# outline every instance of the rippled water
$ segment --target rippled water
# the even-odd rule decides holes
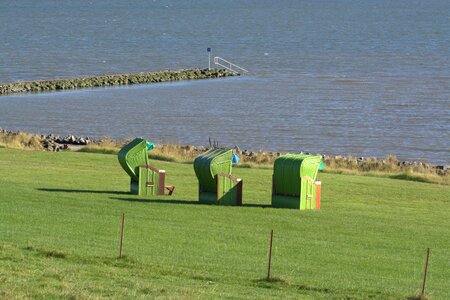
[[[208,1],[157,1],[141,3],[118,1],[32,1],[3,2],[0,7],[0,55],[0,82],[109,73],[119,73],[207,66],[206,47],[212,47],[214,55],[222,56],[250,70],[250,75],[237,78],[26,95],[0,96],[0,127],[44,133],[121,137],[143,136],[157,142],[176,142],[204,145],[210,137],[225,145],[238,144],[241,148],[292,151],[302,151],[382,157],[391,153],[403,159],[418,159],[441,164],[449,164],[450,144],[450,34],[450,3],[446,1]]]

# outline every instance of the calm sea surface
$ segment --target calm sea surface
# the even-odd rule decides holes
[[[418,159],[439,164],[450,164],[450,4],[448,0],[426,1],[349,1],[233,1],[126,1],[110,0],[80,1],[40,0],[0,1],[0,82],[98,74],[148,71],[208,66],[206,47],[211,47],[214,55],[220,56],[248,69],[249,75],[237,78],[11,96],[0,96],[0,128],[41,133],[70,134],[121,138],[143,136],[155,142],[175,142],[205,145],[210,137],[225,145],[238,145],[243,149],[260,150],[301,151],[383,157],[391,153],[403,159]]]

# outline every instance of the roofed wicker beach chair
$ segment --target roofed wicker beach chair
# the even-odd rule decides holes
[[[199,183],[199,202],[207,204],[229,205],[242,206],[242,187],[243,183],[242,179],[237,178],[231,175],[232,167],[233,149],[229,148],[221,148],[215,147],[196,157],[194,161],[194,170]]]
[[[315,181],[322,158],[320,155],[294,154],[288,154],[279,157],[275,160],[274,165],[272,187],[272,206],[279,208],[293,208],[302,210],[309,209],[320,209],[320,201],[321,181]]]
[[[130,192],[133,194],[137,194],[142,196],[159,195],[164,195],[166,189],[168,191],[168,195],[172,195],[174,189],[174,185],[165,185],[165,179],[166,175],[165,170],[160,170],[153,166],[150,167],[147,150],[147,141],[144,139],[136,138],[121,149],[118,155],[118,159],[121,166],[130,177]]]

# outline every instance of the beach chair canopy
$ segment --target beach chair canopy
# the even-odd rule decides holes
[[[272,206],[277,207],[309,209],[317,208],[316,201],[316,185],[321,183],[316,183],[316,179],[318,171],[322,158],[320,155],[296,154],[288,154],[279,157],[275,160],[274,164],[273,179]]]
[[[216,193],[216,189],[217,189],[215,176],[219,173],[231,174],[232,168],[232,162],[233,150],[230,148],[212,148],[204,153],[196,157],[194,161],[194,170],[200,184],[202,191]]]
[[[148,159],[147,146],[147,140],[140,138],[136,138],[121,149],[118,155],[118,159],[120,164],[125,171],[130,176],[132,180],[137,182],[139,179],[139,165],[148,165],[149,161]]]

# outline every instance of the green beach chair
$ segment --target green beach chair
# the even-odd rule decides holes
[[[165,179],[166,175],[165,170],[161,170],[149,165],[149,162],[147,150],[147,141],[140,138],[136,138],[121,149],[118,155],[118,159],[121,166],[130,177],[130,193],[144,196],[157,195],[163,195],[166,188],[169,195],[172,195],[175,186],[169,185],[165,185]]]
[[[320,155],[294,154],[288,154],[279,157],[275,160],[274,165],[272,185],[272,207],[283,208],[293,208],[302,210],[309,209],[320,209],[320,197],[321,185],[320,181],[315,181],[322,158]]]
[[[199,183],[199,202],[207,204],[229,205],[242,206],[242,189],[243,183],[242,179],[237,178],[231,175],[232,165],[233,149],[227,148],[213,148],[196,157],[194,161],[194,170]]]

